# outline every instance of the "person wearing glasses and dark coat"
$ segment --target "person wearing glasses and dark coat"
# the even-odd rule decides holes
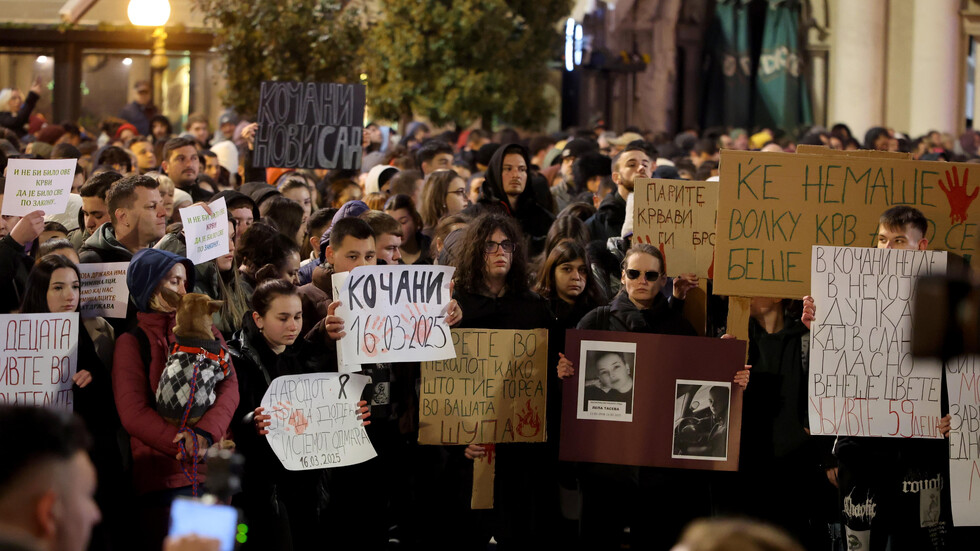
[[[547,446],[542,443],[530,444],[497,444],[495,448],[477,445],[463,446],[419,446],[416,467],[419,489],[415,509],[426,512],[420,520],[418,548],[476,550],[485,550],[492,536],[502,549],[542,549],[552,533],[553,519],[549,514],[557,511],[556,494],[554,505],[549,499],[547,480]],[[469,225],[455,257],[454,296],[463,312],[463,318],[458,327],[507,330],[548,328],[552,321],[547,301],[530,290],[525,242],[515,219],[502,213],[490,212],[478,217]],[[471,510],[470,505],[474,459],[484,457],[491,452],[495,466],[494,507],[490,510]]]

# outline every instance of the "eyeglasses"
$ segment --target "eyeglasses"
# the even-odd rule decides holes
[[[497,252],[498,247],[506,253],[513,253],[517,245],[512,241],[506,240],[502,242],[489,241],[485,242],[484,250],[485,254],[492,254]]]
[[[466,195],[466,191],[464,187],[455,191],[447,191],[447,195],[457,195],[459,199],[463,199]]]
[[[642,272],[638,270],[632,269],[627,269],[626,272],[627,277],[631,280],[635,280],[639,278],[642,273],[648,282],[652,282],[658,280],[661,275],[658,271],[648,271]]]
[[[141,90],[137,90],[137,94],[140,95],[146,95],[150,94],[150,91],[147,89],[139,89]]]

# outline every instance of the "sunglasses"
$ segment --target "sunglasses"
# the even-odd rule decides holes
[[[502,242],[489,241],[485,242],[484,252],[487,254],[497,253],[498,247],[506,253],[513,253],[517,245],[512,241],[506,240]]]
[[[658,280],[662,275],[657,271],[648,271],[642,272],[638,270],[632,269],[628,269],[625,271],[627,276],[630,280],[635,280],[639,278],[642,273],[648,282],[652,282]]]

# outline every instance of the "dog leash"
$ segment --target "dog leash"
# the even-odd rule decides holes
[[[200,366],[206,358],[204,350],[198,353],[194,363],[193,376],[190,381],[190,394],[182,416],[179,431],[180,433],[187,432],[191,432],[192,436],[194,456],[190,456],[187,452],[183,439],[178,443],[178,447],[185,458],[181,463],[181,470],[192,484],[192,493],[193,497],[198,497],[199,486],[197,458],[199,450],[196,433],[188,430],[187,425],[189,415],[194,403]],[[175,344],[171,353],[179,351],[180,346]],[[190,469],[185,465],[186,459],[190,459]]]

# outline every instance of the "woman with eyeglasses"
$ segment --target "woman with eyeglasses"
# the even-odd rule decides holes
[[[442,217],[458,213],[470,205],[466,190],[466,181],[453,170],[446,169],[433,172],[427,176],[423,190],[420,214],[424,225],[423,233],[432,237],[434,229]]]
[[[419,446],[420,482],[425,480],[417,508],[427,512],[420,526],[420,548],[445,549],[485,549],[492,535],[502,548],[546,548],[552,532],[542,520],[545,513],[555,510],[547,500],[549,488],[546,483],[547,451],[544,444],[497,444],[494,453],[495,476],[494,509],[485,511],[470,509],[473,466],[473,459],[486,456],[489,448],[480,445],[436,447]],[[470,223],[454,257],[456,269],[454,297],[464,313],[459,327],[490,329],[535,329],[549,327],[550,317],[546,301],[530,290],[525,243],[517,222],[513,217],[497,213],[486,213]]]
[[[710,515],[710,489],[706,475],[699,471],[656,468],[583,464],[579,470],[583,497],[582,522],[582,537],[589,549],[618,549],[624,526],[630,526],[631,548],[670,548],[684,526],[694,518]],[[635,244],[627,251],[623,261],[622,288],[609,305],[597,308],[586,315],[578,325],[577,329],[697,336],[693,327],[677,310],[673,309],[662,292],[667,280],[665,259],[657,247],[647,244]],[[558,367],[559,378],[574,376],[574,365],[562,354]],[[748,371],[739,371],[734,382],[745,387],[748,381]],[[608,503],[624,503],[629,514],[608,508]],[[649,499],[652,494],[673,495],[671,500]]]

